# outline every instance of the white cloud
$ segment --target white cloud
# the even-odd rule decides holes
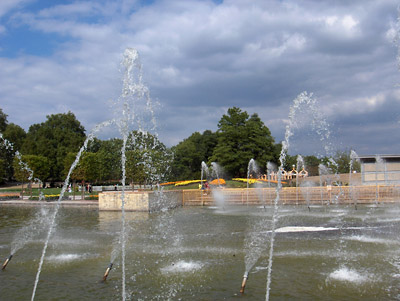
[[[13,10],[18,8],[22,6],[22,5],[33,1],[34,0],[4,0],[0,1],[0,17],[1,17]]]

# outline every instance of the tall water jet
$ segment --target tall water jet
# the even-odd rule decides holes
[[[305,168],[304,164],[304,160],[302,156],[300,155],[297,156],[296,165],[296,204],[298,204],[298,196],[299,178],[299,171],[300,171]]]
[[[32,218],[28,224],[17,231],[11,244],[10,255],[4,263],[2,269],[4,270],[8,264],[11,259],[15,254],[18,250],[24,247],[26,243],[30,242],[36,234],[42,230],[47,226],[46,221],[47,221],[46,216],[48,211],[41,206],[39,210],[36,211],[34,218]],[[27,176],[28,181],[32,183],[32,180],[39,183],[39,187],[41,187],[43,183],[40,179],[34,177],[34,173],[27,163],[23,161],[22,157],[19,151],[15,151],[14,155],[17,159],[18,165],[19,167]],[[7,150],[14,151],[14,147],[13,144],[3,137],[3,136],[0,132],[0,138],[3,142],[2,143]],[[41,201],[44,197],[43,193],[40,188],[39,201]]]
[[[225,198],[223,193],[218,189],[211,189],[211,192],[218,208],[224,210],[225,210]],[[211,177],[216,180],[219,188],[221,187],[221,183],[220,178],[222,175],[222,167],[217,163],[212,161],[211,166],[212,175]]]
[[[120,232],[122,271],[122,299],[126,300],[125,265],[125,256],[126,232],[125,209],[126,169],[126,146],[128,137],[130,130],[136,129],[143,133],[145,125],[150,125],[150,130],[155,131],[156,125],[153,109],[153,105],[150,97],[149,90],[143,83],[142,78],[142,66],[140,62],[139,54],[137,50],[132,48],[128,48],[124,51],[123,58],[121,63],[123,75],[122,84],[122,92],[115,104],[116,123],[123,140],[123,145],[121,151],[122,182],[121,201],[121,232]]]
[[[267,173],[268,187],[271,188],[272,175],[272,171],[273,172],[277,171],[277,167],[275,163],[268,161],[267,164]],[[271,189],[268,189],[268,199],[272,201],[274,198],[272,194]]]
[[[35,280],[31,300],[33,301],[35,297],[37,287],[40,277],[41,270],[46,253],[49,241],[53,231],[55,224],[56,217],[60,207],[61,201],[65,193],[68,186],[69,180],[73,171],[77,165],[83,152],[87,149],[88,143],[95,138],[95,134],[102,128],[110,125],[114,123],[114,120],[110,120],[97,125],[87,137],[83,145],[78,152],[74,162],[73,163],[70,168],[61,190],[60,195],[56,203],[53,213],[50,217],[50,223],[44,245],[39,263],[38,269]]]
[[[249,164],[248,162],[247,175],[247,205],[248,207],[249,195],[249,186],[250,178],[257,178],[259,171],[259,169],[254,159],[250,159]]]
[[[216,162],[212,162],[211,164],[212,170],[212,176],[213,178],[218,180],[218,184],[220,187],[220,181],[219,181],[221,176],[222,170],[221,166]]]
[[[350,196],[353,201],[355,209],[357,210],[357,199],[358,197],[354,189],[354,184],[352,180],[352,175],[354,171],[354,163],[359,162],[359,158],[357,154],[354,150],[351,150],[350,154],[349,171],[349,180],[350,192]]]
[[[310,202],[311,197],[310,194],[310,189],[313,185],[314,184],[308,181],[303,181],[300,186],[301,190],[302,193],[305,200],[306,200],[306,204],[309,211],[311,211]]]
[[[201,163],[201,196],[201,201],[202,207],[204,204],[203,196],[204,194],[205,188],[203,183],[204,177],[204,175],[207,181],[208,177],[209,169],[207,165],[203,160]]]
[[[381,181],[385,181],[384,162],[381,156],[380,155],[376,155],[375,160],[375,181],[376,187],[375,191],[376,191],[375,205],[378,205],[379,201],[379,187],[378,182]]]
[[[296,121],[296,114],[300,111],[302,106],[306,107],[308,112],[313,118],[311,125],[313,130],[319,135],[322,143],[324,143],[324,148],[326,153],[330,153],[331,149],[330,145],[328,143],[330,133],[328,129],[328,124],[318,111],[316,104],[316,99],[311,96],[313,95],[306,92],[302,92],[293,102],[293,104],[290,108],[289,113],[289,121],[286,127],[285,135],[285,139],[282,143],[282,148],[279,159],[280,163],[278,178],[277,195],[274,202],[274,208],[272,220],[272,227],[270,241],[270,250],[269,255],[267,275],[266,300],[269,301],[273,257],[275,230],[276,223],[278,222],[278,208],[280,197],[280,191],[282,187],[281,176],[283,167],[286,160],[286,156],[289,149],[290,138],[294,135],[293,131],[298,125]]]

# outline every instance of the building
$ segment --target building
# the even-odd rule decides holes
[[[400,184],[400,155],[374,155],[369,156],[359,156],[361,167],[361,179],[363,185],[396,185]]]

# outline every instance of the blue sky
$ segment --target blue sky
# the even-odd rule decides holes
[[[72,111],[89,132],[96,124],[112,118],[111,105],[119,96],[121,89],[120,61],[125,48],[132,47],[140,52],[144,79],[154,101],[158,104],[156,112],[160,140],[169,146],[175,145],[195,131],[216,130],[219,120],[229,107],[237,106],[251,114],[257,112],[278,142],[283,139],[289,111],[294,99],[303,91],[312,92],[319,104],[319,110],[330,125],[333,145],[340,150],[352,148],[359,154],[387,154],[400,152],[400,76],[397,60],[398,47],[394,41],[398,31],[398,1],[390,0],[321,1],[307,0],[293,1],[257,0],[198,1],[188,0],[141,1],[131,0],[74,1],[4,0],[0,2],[0,107],[8,116],[8,120],[28,129],[30,125],[46,121],[46,115]],[[316,154],[320,142],[310,129],[308,114],[304,112],[291,144],[291,153]],[[101,132],[101,138],[111,137],[116,133],[112,129]]]

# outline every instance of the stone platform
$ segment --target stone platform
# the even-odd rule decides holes
[[[124,210],[129,211],[136,211],[149,212],[158,211],[164,209],[169,209],[182,206],[182,191],[167,191],[162,193],[150,191],[125,191],[124,202],[125,200]],[[99,210],[112,211],[121,211],[122,201],[122,191],[114,191],[108,192],[99,193]]]

